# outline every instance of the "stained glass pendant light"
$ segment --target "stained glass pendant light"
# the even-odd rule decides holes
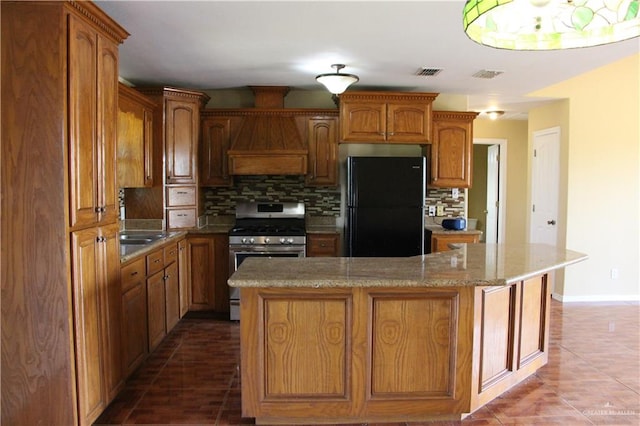
[[[463,27],[469,38],[478,43],[497,48],[516,50],[554,50],[594,46],[616,42],[640,36],[640,0],[467,0],[463,13]]]

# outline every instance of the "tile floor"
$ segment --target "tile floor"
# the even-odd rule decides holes
[[[432,425],[640,425],[640,305],[636,303],[604,304],[562,304],[553,300],[549,363],[534,375],[460,422],[442,422],[424,423]],[[124,389],[98,420],[95,425],[161,424],[220,425],[253,424],[253,419],[241,417],[240,392],[238,377],[239,347],[239,324],[208,318],[184,318],[127,382]]]

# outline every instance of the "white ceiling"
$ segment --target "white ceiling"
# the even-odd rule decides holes
[[[545,100],[525,97],[529,93],[633,54],[640,53],[640,38],[611,45],[561,51],[531,52],[502,50],[481,46],[468,39],[462,29],[462,11],[465,0],[431,1],[209,1],[95,1],[99,6],[132,34],[121,47],[121,77],[136,85],[160,84],[202,90],[239,88],[251,85],[274,85],[306,90],[317,90],[322,87],[315,81],[316,74],[332,72],[331,63],[342,63],[348,65],[342,72],[357,74],[361,81],[347,90],[399,90],[433,92],[468,96],[468,109],[478,111],[497,109],[506,111],[505,117],[522,118],[530,108]],[[443,69],[437,76],[423,78],[414,74],[423,67]],[[503,71],[492,80],[472,77],[479,70]]]

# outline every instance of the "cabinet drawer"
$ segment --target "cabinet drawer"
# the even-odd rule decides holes
[[[121,290],[123,294],[140,282],[145,280],[145,257],[141,257],[121,267]]]
[[[307,256],[314,257],[334,257],[339,255],[339,234],[325,234],[321,235],[308,235],[307,240]]]
[[[170,264],[175,262],[177,259],[178,247],[177,243],[174,243],[164,247],[164,265],[166,266]]]
[[[147,276],[151,275],[163,269],[164,267],[164,253],[162,248],[151,253],[146,256],[146,262]]]
[[[167,207],[192,206],[196,204],[196,186],[183,186],[179,187],[167,187]]]
[[[196,215],[196,209],[194,208],[192,209],[171,209],[167,211],[167,227],[171,229],[182,228],[192,228],[196,227],[197,218]]]

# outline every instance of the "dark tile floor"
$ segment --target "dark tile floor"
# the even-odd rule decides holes
[[[549,363],[534,375],[460,422],[435,422],[428,425],[640,425],[640,306],[636,303],[606,304],[562,304],[553,300]],[[238,425],[253,423],[253,419],[241,417],[240,392],[238,377],[239,349],[239,324],[207,318],[184,318],[127,382],[125,388],[97,421],[97,425],[144,424]]]

